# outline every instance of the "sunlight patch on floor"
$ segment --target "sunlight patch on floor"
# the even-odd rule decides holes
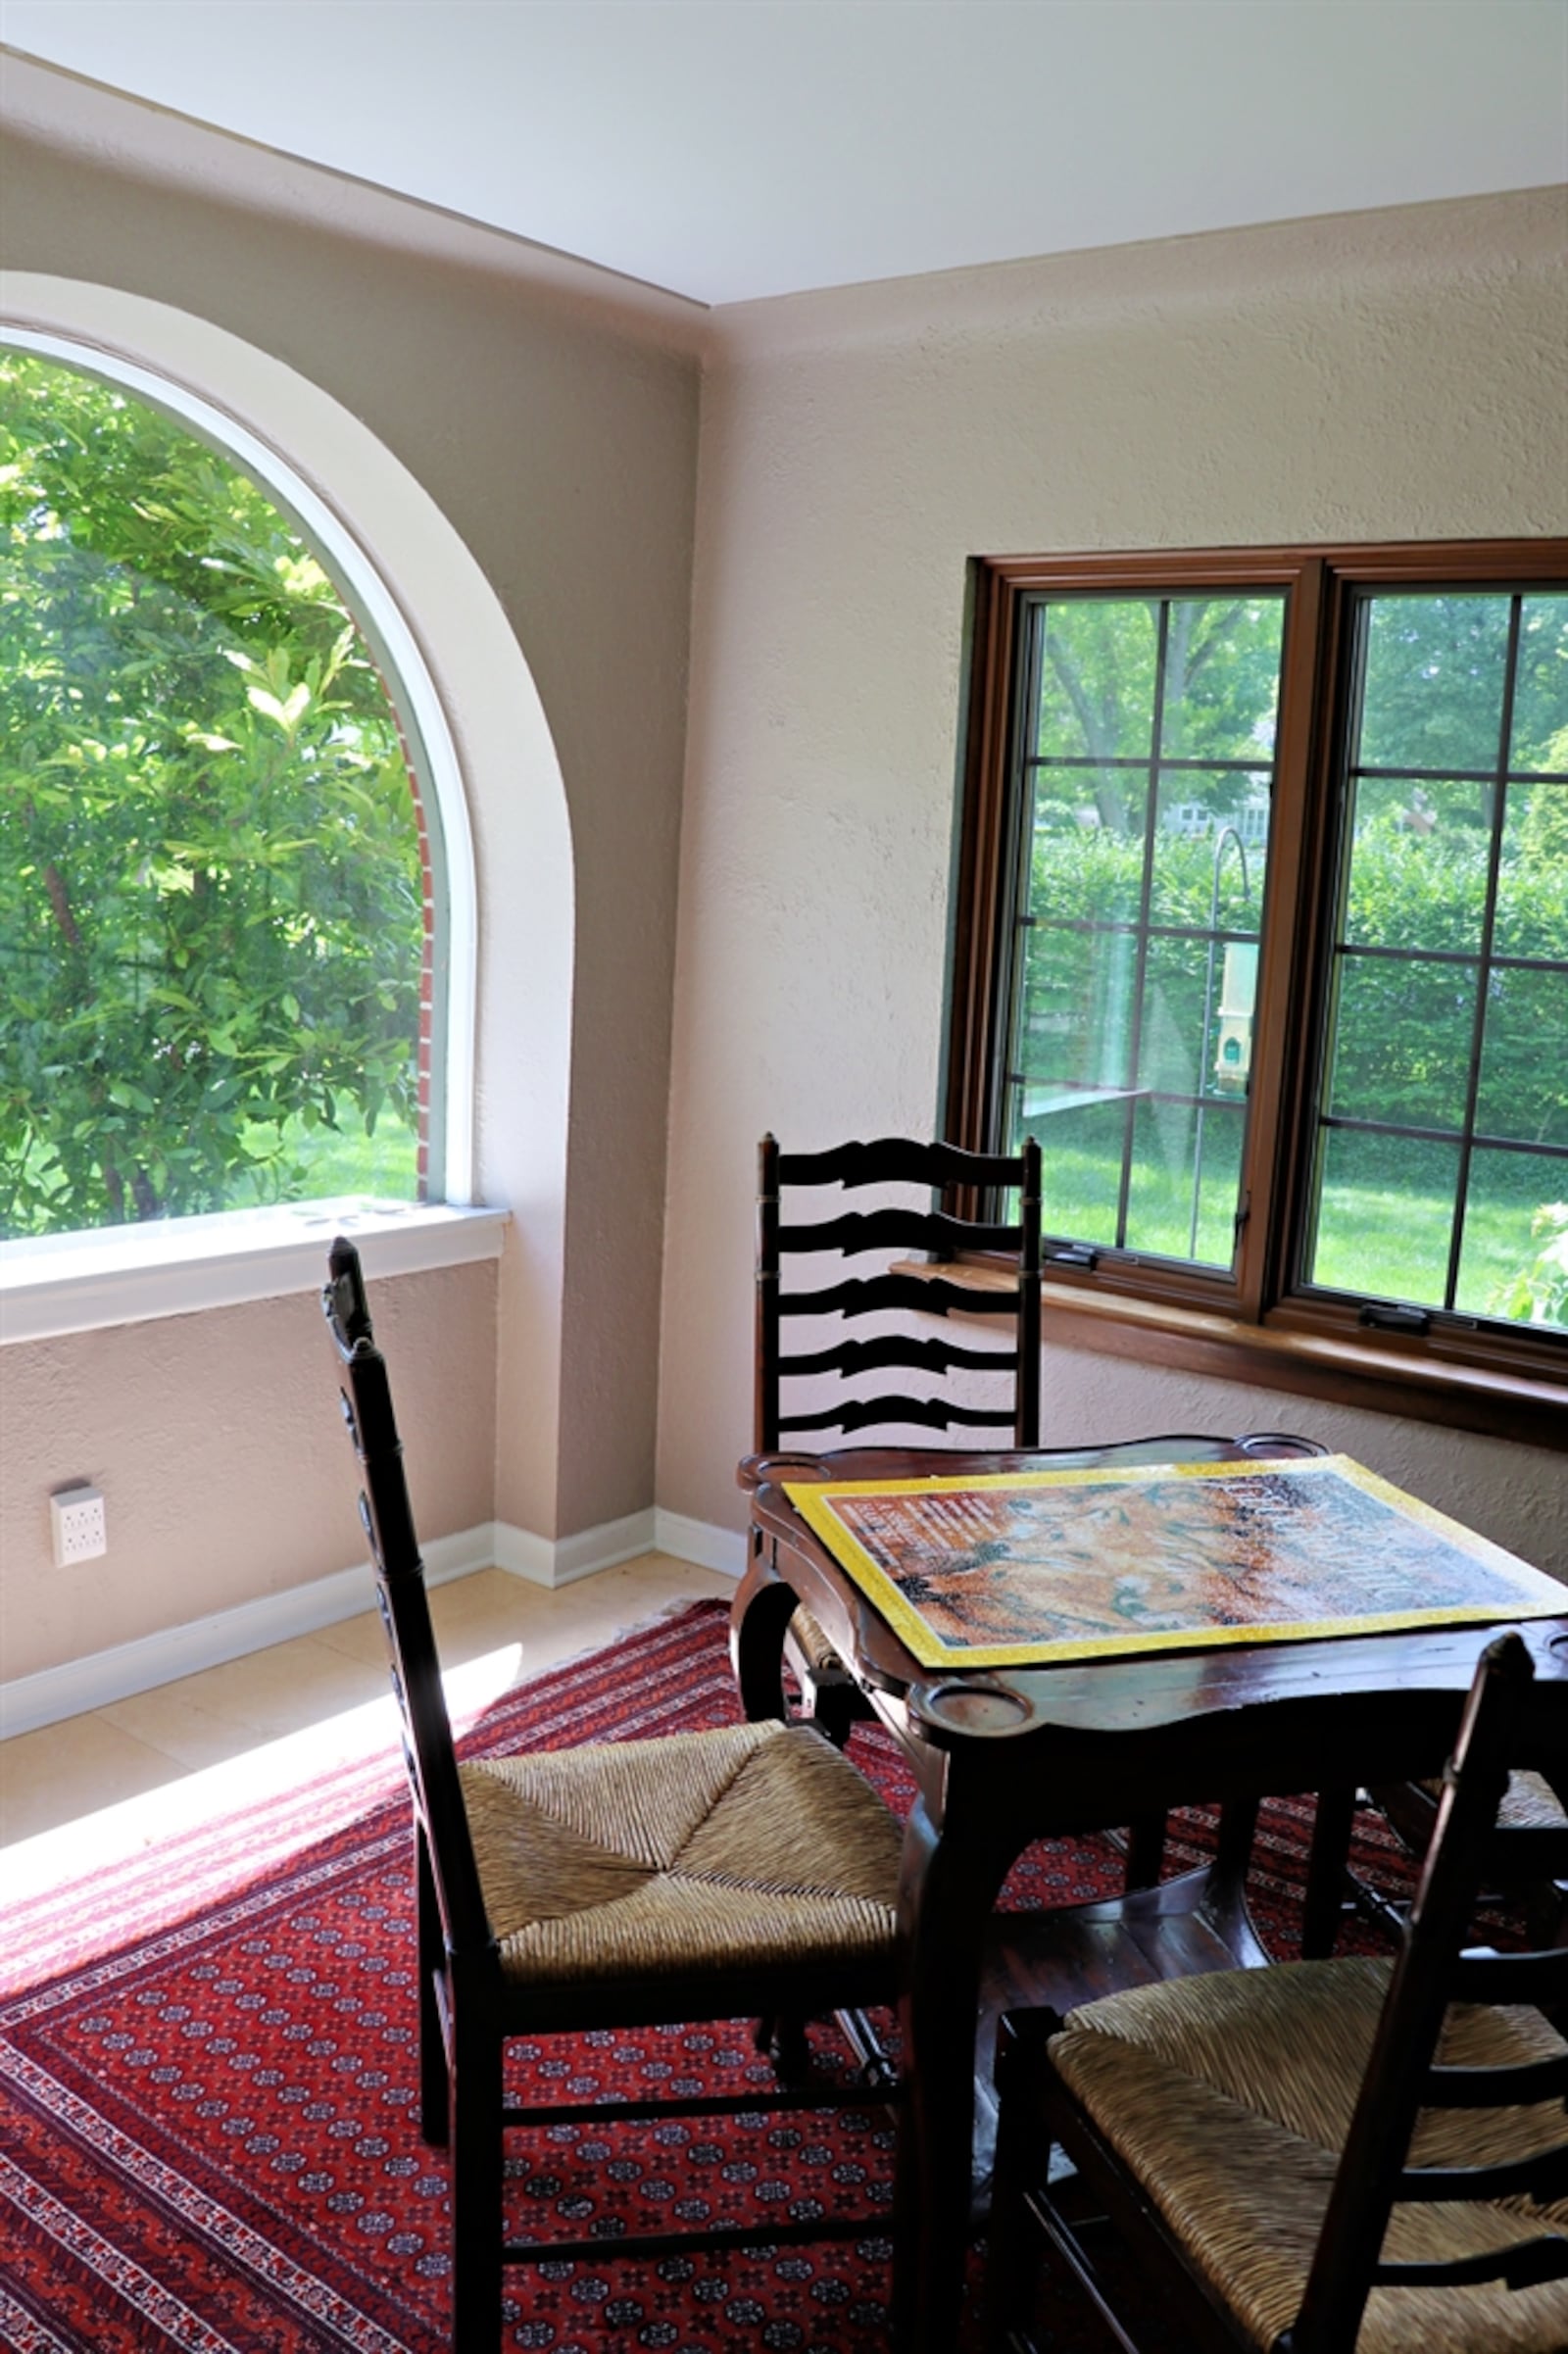
[[[292,1790],[304,1789],[340,1767],[385,1760],[387,1790],[396,1790],[403,1773],[396,1704],[389,1693],[279,1738],[260,1741],[217,1763],[18,1842],[4,1850],[3,1877],[8,1902],[18,1902],[125,1861],[130,1856]],[[464,1732],[518,1680],[523,1645],[514,1642],[453,1667],[442,1678],[455,1732]],[[331,1828],[324,1816],[318,1826],[304,1825],[305,1838]]]

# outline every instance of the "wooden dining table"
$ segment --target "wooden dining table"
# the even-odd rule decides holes
[[[748,1458],[740,1477],[751,1492],[750,1560],[732,1609],[732,1653],[743,1704],[753,1718],[786,1711],[781,1666],[785,1630],[799,1603],[808,1608],[846,1664],[869,1713],[894,1736],[917,1785],[904,1836],[899,1902],[906,1968],[900,2022],[906,2094],[900,2116],[894,2186],[893,2339],[901,2354],[951,2354],[957,2340],[967,2248],[976,2219],[976,2050],[984,2082],[987,2015],[1020,2001],[1051,1999],[1059,2008],[1117,1985],[1269,1959],[1247,1918],[1244,1881],[1259,1798],[1327,1790],[1318,1840],[1343,1840],[1355,1787],[1441,1774],[1480,1654],[1496,1625],[1447,1625],[1304,1641],[1216,1643],[1210,1646],[1032,1665],[956,1668],[924,1664],[785,1493],[831,1481],[902,1482],[1169,1463],[1253,1463],[1272,1452],[1318,1454],[1310,1445],[1264,1436],[1230,1441],[1174,1437],[1072,1452],[978,1454],[867,1448]],[[1216,1858],[1204,1871],[1144,1887],[1110,1902],[1027,1917],[994,1914],[1008,1870],[1031,1841],[1140,1825],[1147,1842],[1167,1809],[1209,1803],[1222,1808]],[[1568,1592],[1562,1615],[1512,1620],[1543,1663],[1568,1656]],[[1327,1950],[1335,1929],[1320,1893],[1336,1875],[1313,1871],[1318,1915],[1306,1923],[1306,1949]]]

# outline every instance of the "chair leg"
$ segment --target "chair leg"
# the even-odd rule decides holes
[[[815,1693],[810,1720],[836,1747],[842,1750],[846,1747],[854,1723],[865,1714],[858,1704],[858,1694],[854,1685],[822,1685]]]
[[[1254,1798],[1229,1800],[1220,1809],[1216,1830],[1215,1874],[1220,1880],[1241,1888],[1244,1885],[1250,1859],[1261,1803]]]
[[[416,1892],[417,1935],[419,2108],[421,2136],[427,2144],[444,2146],[449,2138],[451,2101],[448,2067],[434,1986],[436,1974],[444,1962],[444,1938],[423,1826],[416,1823]]]
[[[797,2086],[808,2083],[811,2074],[809,2045],[806,2019],[794,2014],[782,2013],[763,2017],[759,2023],[754,2035],[754,2047],[770,2060],[777,2080],[782,2086]]]
[[[984,2345],[992,2354],[1025,2342],[1038,2273],[1038,2235],[1027,2205],[1030,2182],[1049,2174],[1052,2146],[1040,2131],[1029,2088],[1029,2054],[1012,2021],[1004,2016],[999,2027],[995,2072],[998,2119],[984,2286]]]
[[[1125,1889],[1129,1893],[1158,1885],[1163,1862],[1166,1835],[1166,1819],[1163,1814],[1140,1818],[1129,1827],[1126,1849]]]
[[[503,2214],[502,2047],[499,2035],[458,2030],[452,2086],[452,2354],[498,2354],[501,2339]]]
[[[1356,1793],[1353,1788],[1335,1788],[1318,1792],[1303,1899],[1301,1953],[1303,1959],[1322,1959],[1332,1955],[1342,1915]]]

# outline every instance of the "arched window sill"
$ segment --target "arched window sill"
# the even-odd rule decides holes
[[[318,1289],[324,1279],[326,1248],[335,1233],[347,1233],[359,1244],[368,1272],[375,1276],[403,1274],[499,1256],[510,1212],[497,1208],[349,1201],[308,1202],[0,1244],[0,1343],[33,1341]]]

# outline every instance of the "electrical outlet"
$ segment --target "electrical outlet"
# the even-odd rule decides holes
[[[103,1494],[90,1486],[76,1485],[55,1493],[50,1499],[55,1565],[61,1569],[107,1554],[106,1508]]]

